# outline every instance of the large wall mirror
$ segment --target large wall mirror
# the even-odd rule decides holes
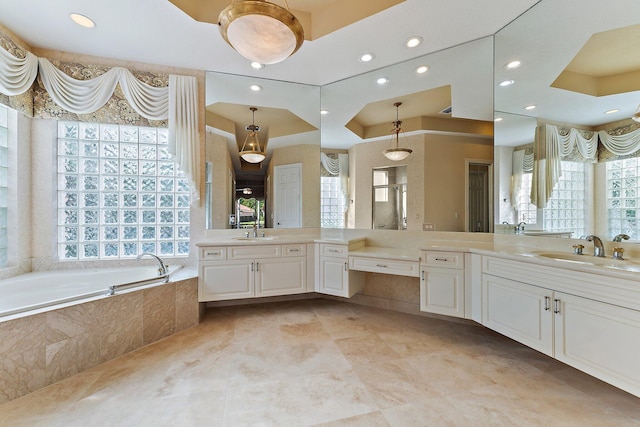
[[[629,235],[633,241],[640,239],[639,168],[640,123],[631,119],[640,104],[640,4],[633,0],[600,1],[584,0],[579,3],[543,0],[495,35],[495,109],[496,179],[495,194],[496,230],[529,234],[569,236],[577,238],[593,233],[610,240],[619,234]],[[556,179],[538,180],[545,173],[556,175]],[[575,7],[580,7],[580,19],[572,19]],[[553,173],[548,164],[558,165],[559,169]],[[595,146],[597,150],[594,155],[586,149]],[[560,154],[552,154],[554,147],[560,147]],[[540,195],[549,192],[547,200]]]
[[[376,228],[407,230],[469,231],[491,231],[493,223],[492,211],[493,113],[493,37],[488,37],[326,85],[321,88],[322,114],[321,139],[322,221],[322,226],[366,229]],[[380,194],[383,185],[393,186],[399,182],[385,182],[380,171],[402,166],[404,193],[393,199],[396,212],[384,214],[384,220],[376,219],[375,186]],[[406,159],[391,160],[384,155],[385,150],[396,145],[392,137],[395,133],[396,121],[402,122],[397,145],[413,151]],[[479,176],[478,187],[468,184]],[[478,173],[474,165],[482,165],[482,172]]]
[[[213,72],[208,72],[206,78],[206,136],[205,163],[206,169],[205,202],[207,210],[207,228],[219,229],[265,227],[293,228],[319,227],[320,205],[320,88],[316,86]]]

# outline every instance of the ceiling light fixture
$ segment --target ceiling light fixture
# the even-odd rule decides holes
[[[422,43],[423,39],[422,38],[418,36],[416,36],[409,38],[406,42],[406,46],[409,48],[413,48],[418,46]]]
[[[523,108],[526,110],[532,110],[536,108],[536,105],[529,105]]]
[[[368,62],[372,61],[375,57],[375,55],[371,53],[366,53],[362,55],[361,55],[359,59],[362,62]]]
[[[263,64],[274,64],[282,61],[290,56],[300,48],[304,40],[304,29],[298,20],[289,10],[287,1],[285,0],[286,9],[266,0],[253,0],[233,1],[220,14],[218,20],[219,29],[224,40],[244,57],[250,60]]]
[[[399,106],[402,105],[402,102],[396,102],[393,104],[396,109],[396,120],[391,123],[395,126],[392,130],[391,148],[384,150],[384,155],[390,160],[395,161],[399,161],[407,158],[412,152],[412,150],[408,148],[399,148],[399,134],[403,132],[401,126],[403,122],[399,120],[398,115]]]
[[[264,64],[259,63],[259,62],[254,61],[250,64],[253,69],[258,70],[262,69],[264,68]]]
[[[245,127],[248,133],[240,152],[239,153],[240,157],[249,163],[259,163],[265,159],[265,154],[263,149],[261,149],[258,137],[258,133],[260,129],[259,125],[255,125],[255,111],[257,111],[257,107],[250,107],[252,114],[252,124]]]
[[[429,70],[429,66],[423,65],[416,68],[416,73],[420,74],[424,74],[425,73]]]
[[[509,86],[514,84],[516,82],[513,80],[506,80],[499,83],[499,86],[504,87]]]
[[[86,28],[94,28],[96,25],[94,21],[88,17],[84,15],[77,13],[72,13],[69,15],[75,24],[76,22],[76,24]]]
[[[262,86],[255,84],[254,84],[250,86],[250,89],[253,91],[257,92],[262,90]]]
[[[501,117],[496,117],[494,120],[494,122],[500,122],[504,119]]]
[[[521,65],[521,61],[517,60],[514,60],[510,62],[506,64],[505,64],[504,68],[509,70],[519,68]]]
[[[384,85],[388,83],[389,81],[389,79],[385,77],[381,77],[376,80],[376,81],[378,85]]]
[[[252,193],[252,189],[250,187],[246,187],[242,189],[242,193],[245,195],[251,195]]]
[[[327,110],[321,110],[320,113],[321,115],[325,115],[329,114],[329,111]]]
[[[605,110],[605,114],[612,114],[616,113],[620,111],[619,109],[611,109],[606,111]]]

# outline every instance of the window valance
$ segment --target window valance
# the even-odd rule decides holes
[[[199,200],[199,163],[198,96],[197,81],[195,77],[169,75],[169,87],[154,87],[140,81],[126,68],[116,67],[97,77],[84,80],[74,79],[58,69],[50,61],[27,52],[24,58],[17,58],[4,49],[0,49],[0,92],[13,97],[28,91],[39,74],[49,96],[61,107],[76,114],[89,114],[104,106],[112,95],[118,83],[122,89],[128,102],[136,112],[147,119],[156,120],[168,119],[169,135],[169,151],[189,178],[192,188],[192,201]]]

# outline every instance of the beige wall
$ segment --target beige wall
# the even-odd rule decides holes
[[[425,134],[424,165],[424,222],[434,224],[436,230],[445,231],[465,231],[465,159],[482,160],[493,160],[493,140],[478,138]]]
[[[304,144],[299,145],[289,146],[273,150],[265,181],[267,208],[267,225],[272,228],[273,186],[273,170],[274,166],[298,163],[302,163],[302,227],[319,227],[320,225],[320,149],[318,145]]]

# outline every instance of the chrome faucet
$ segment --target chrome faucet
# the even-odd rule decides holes
[[[526,222],[522,221],[524,222],[521,222],[517,225],[516,230],[517,233],[523,233],[525,229]]]
[[[598,237],[594,235],[590,235],[586,237],[586,240],[590,242],[594,242],[594,256],[599,257],[605,257],[605,251],[604,246],[602,240]]]
[[[148,252],[144,252],[137,256],[137,260],[139,260],[145,256],[153,257],[157,261],[159,265],[158,272],[160,276],[166,276],[165,282],[167,282],[169,278],[168,273],[168,268],[164,261],[161,258],[154,254]]]
[[[256,222],[253,226],[253,237],[256,238],[258,237],[258,226]]]
[[[618,234],[613,238],[613,242],[622,242],[623,238],[625,240],[629,240],[630,238],[630,236],[626,234]]]

